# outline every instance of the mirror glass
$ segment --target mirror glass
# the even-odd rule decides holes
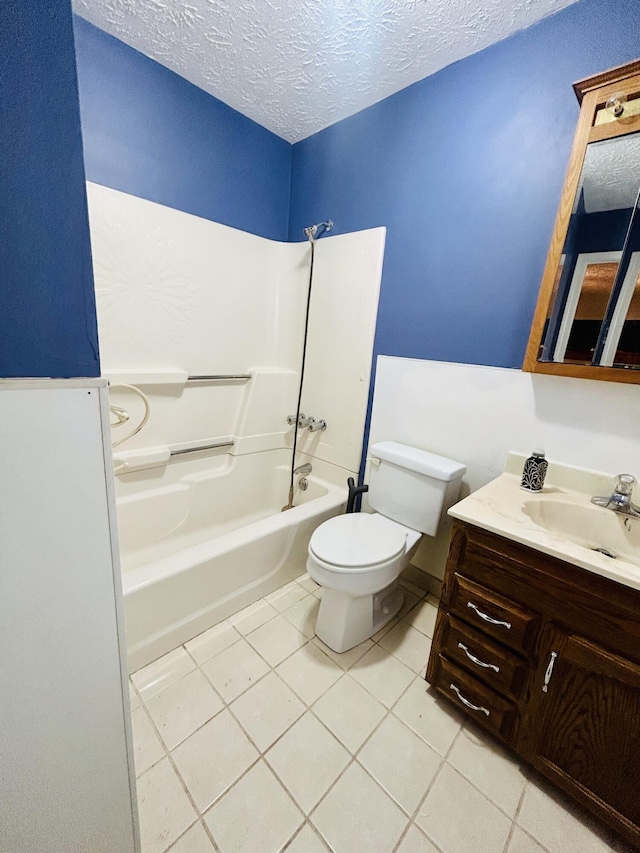
[[[640,132],[626,135],[589,143],[585,158],[547,316],[539,360],[559,363],[617,366],[640,366],[640,211],[637,206],[640,187]]]

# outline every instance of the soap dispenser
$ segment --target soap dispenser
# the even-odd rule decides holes
[[[538,447],[533,450],[531,456],[527,458],[524,465],[520,487],[529,491],[541,491],[543,487],[548,465],[545,455],[545,451]]]

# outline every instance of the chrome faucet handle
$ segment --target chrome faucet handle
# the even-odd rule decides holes
[[[614,492],[621,495],[630,496],[634,487],[637,482],[636,478],[632,474],[622,474],[617,475]]]
[[[306,417],[303,413],[299,412],[297,419],[297,426],[299,429],[308,427],[309,425],[314,419],[310,417]],[[286,420],[289,425],[292,426],[296,424],[296,415],[289,415]]]
[[[591,503],[604,508],[610,509],[623,515],[636,518],[640,517],[640,508],[632,503],[631,496],[634,487],[637,481],[633,475],[629,474],[619,474],[616,478],[613,493],[609,496],[595,496],[591,498]]]
[[[310,432],[314,432],[319,430],[323,431],[327,429],[327,422],[323,419],[317,420],[314,418],[310,418],[309,421],[308,428]]]

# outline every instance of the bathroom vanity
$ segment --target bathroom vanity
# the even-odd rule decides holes
[[[506,473],[453,508],[455,522],[434,638],[426,677],[432,686],[542,773],[640,849],[640,566],[633,564],[640,519],[628,519],[590,505],[589,494],[551,485],[540,494],[528,494],[519,488],[519,477]],[[591,549],[610,545],[613,540],[622,553],[616,559]]]

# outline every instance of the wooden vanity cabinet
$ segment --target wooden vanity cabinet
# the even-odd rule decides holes
[[[436,627],[426,677],[433,687],[545,775],[640,849],[640,592],[463,522],[455,522]]]

